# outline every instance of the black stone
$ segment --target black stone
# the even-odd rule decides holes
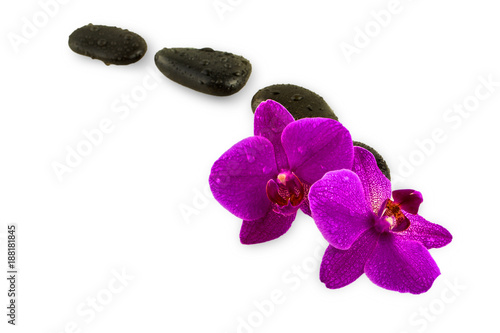
[[[210,48],[194,49],[196,48],[164,48],[156,53],[155,58],[156,65],[163,74],[170,79],[178,83],[187,87],[203,93],[219,96],[226,96],[231,95],[239,91],[246,83],[251,73],[252,69],[250,62],[243,57],[226,52],[216,51]]]
[[[376,150],[369,146],[363,143],[357,141],[353,141],[353,145],[361,147],[366,149],[372,153],[376,159],[377,165],[380,170],[389,180],[391,179],[390,174],[390,170],[385,160],[384,159]]]
[[[139,35],[128,30],[109,26],[88,24],[74,31],[69,37],[69,47],[75,52],[79,54],[91,57],[93,59],[98,59],[102,61],[107,65],[113,64],[118,65],[126,65],[136,62],[142,58],[147,50],[147,45],[144,39]]]
[[[259,104],[264,101],[270,99],[275,101],[281,104],[291,113],[295,120],[310,117],[320,117],[338,120],[332,109],[328,105],[321,96],[305,88],[296,85],[288,84],[276,84],[264,88],[258,91],[253,97],[251,103],[252,109],[254,113]]]

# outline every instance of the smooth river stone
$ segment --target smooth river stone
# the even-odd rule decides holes
[[[296,85],[288,84],[276,84],[264,88],[258,91],[253,97],[251,103],[252,109],[254,113],[259,104],[264,101],[270,99],[282,104],[292,115],[296,120],[309,117],[317,117],[330,118],[335,120],[339,120],[332,110],[322,97],[307,89]]]
[[[147,45],[145,41],[141,36],[128,30],[109,26],[88,24],[74,31],[69,37],[69,47],[75,52],[79,54],[103,61],[107,65],[113,64],[118,65],[127,65],[136,62],[142,58],[147,50]]]
[[[246,83],[251,73],[252,69],[250,62],[243,57],[226,52],[216,51],[210,48],[197,49],[193,48],[164,48],[156,53],[155,58],[156,65],[163,74],[170,79],[182,85],[200,92],[217,96],[229,96],[239,91]]]
[[[390,180],[391,178],[390,174],[390,170],[385,160],[384,159],[376,150],[369,146],[363,143],[357,141],[353,141],[353,145],[361,147],[366,149],[372,153],[376,159],[377,165],[381,172]]]

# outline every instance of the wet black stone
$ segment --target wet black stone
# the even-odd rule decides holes
[[[147,50],[147,45],[144,39],[139,35],[128,30],[109,26],[88,24],[74,31],[69,37],[69,47],[75,52],[79,54],[103,61],[107,65],[113,64],[118,65],[126,65],[136,62],[142,58]]]
[[[377,162],[378,167],[383,174],[390,180],[391,179],[390,174],[390,170],[385,160],[384,159],[376,150],[369,146],[363,143],[357,141],[353,141],[353,145],[361,147],[366,149],[371,152],[374,156]]]
[[[226,52],[216,51],[210,48],[194,49],[196,48],[164,48],[156,53],[155,58],[156,65],[163,74],[170,79],[178,83],[187,87],[203,93],[219,96],[226,96],[231,95],[239,91],[246,83],[251,73],[252,69],[250,62],[243,57]]]
[[[276,84],[264,88],[259,91],[252,97],[251,106],[254,113],[259,104],[264,101],[270,99],[282,104],[293,116],[296,120],[309,117],[320,117],[338,120],[332,109],[328,105],[321,96],[305,88],[296,85],[288,84]]]

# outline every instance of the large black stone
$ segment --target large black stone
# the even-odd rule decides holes
[[[246,83],[251,73],[252,69],[250,62],[243,57],[226,52],[216,51],[210,48],[197,49],[193,48],[164,48],[156,53],[155,58],[156,65],[161,72],[170,79],[182,85],[200,92],[212,95],[221,96],[226,96],[231,95],[239,91]]]
[[[102,61],[107,65],[113,64],[118,65],[126,65],[136,62],[142,58],[147,50],[147,45],[144,39],[139,35],[128,30],[109,26],[88,24],[74,31],[69,37],[69,47],[75,52],[79,54],[91,57],[93,59],[98,59]]]
[[[258,91],[253,97],[251,103],[252,109],[254,113],[259,104],[264,101],[270,99],[275,101],[281,104],[291,113],[295,120],[310,117],[321,117],[339,120],[332,110],[322,97],[307,89],[296,85],[288,84],[276,84],[264,88]]]
[[[353,141],[353,145],[361,147],[366,149],[372,153],[376,159],[377,165],[380,170],[389,180],[391,179],[390,174],[390,170],[385,160],[384,159],[376,150],[369,146],[363,143],[357,141]]]

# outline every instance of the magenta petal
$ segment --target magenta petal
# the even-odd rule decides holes
[[[330,245],[325,252],[321,265],[320,272],[320,278],[321,282],[325,283],[326,287],[331,289],[335,289],[343,287],[353,282],[363,274],[365,264],[371,254],[377,243],[379,234],[375,232],[373,228],[370,228],[361,235],[352,245],[348,250],[340,250]]]
[[[238,217],[247,220],[255,220],[263,217],[268,211],[271,204],[266,194],[266,185],[268,180],[277,176],[277,171],[273,147],[269,140],[259,136],[255,136],[243,140],[236,144],[223,154],[213,165],[209,179],[210,187],[215,198],[219,203],[229,211]]]
[[[323,176],[326,172],[341,169],[351,169],[352,165],[353,153],[352,139],[348,131],[338,122],[332,119],[318,118],[305,118],[291,123],[284,129],[281,140],[289,162],[291,171],[295,173],[303,183],[312,184]]]
[[[417,214],[420,205],[423,201],[423,197],[421,193],[417,191],[410,189],[403,189],[399,190],[395,190],[391,193],[395,203],[400,205],[403,210],[411,214]]]
[[[404,231],[398,233],[398,236],[408,240],[413,240],[419,242],[429,249],[432,248],[440,248],[450,243],[452,239],[452,236],[449,231],[440,225],[429,222],[419,215],[405,214],[410,222],[410,227]]]
[[[340,170],[338,171],[328,172],[324,177],[311,186],[309,195],[310,207],[312,212],[312,216],[320,231],[329,244],[339,249],[346,250],[364,231],[373,226],[374,220],[374,215],[370,210],[369,206],[365,199],[360,181],[356,174],[349,170]]]
[[[296,216],[296,213],[286,216],[276,213],[272,210],[268,210],[270,211],[263,217],[257,220],[251,221],[244,220],[240,231],[240,240],[242,244],[257,244],[275,239],[286,233],[289,229]]]
[[[378,167],[375,158],[371,152],[361,147],[356,146],[354,149],[353,170],[358,176],[362,184],[366,198],[370,204],[373,212],[377,214],[383,203],[391,197],[391,182],[383,174]]]
[[[280,104],[272,100],[268,100],[259,104],[255,112],[254,121],[254,134],[257,136],[262,136],[268,139],[273,144],[275,152],[277,165],[279,170],[284,169],[288,169],[288,160],[281,143],[281,136],[284,128],[290,123],[294,121],[293,117],[287,110],[287,109]]]
[[[419,242],[405,240],[394,234],[388,233],[382,233],[371,257],[368,260],[365,266],[365,273],[372,282],[381,287],[403,293],[419,294],[428,291],[437,277],[440,273],[439,268],[425,247]]]

